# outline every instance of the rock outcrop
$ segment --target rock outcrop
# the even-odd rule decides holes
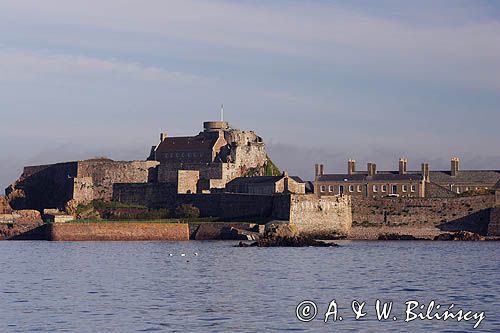
[[[464,231],[459,231],[461,232],[449,233],[443,233],[435,237],[434,240],[449,241],[481,241],[485,240],[485,237],[475,233]]]
[[[311,246],[320,247],[333,247],[338,245],[334,243],[321,241],[316,240],[309,236],[300,235],[297,230],[296,226],[292,224],[286,224],[282,223],[276,224],[272,223],[267,225],[263,236],[259,238],[256,242],[249,244],[241,242],[236,246],[241,247],[307,247]]]

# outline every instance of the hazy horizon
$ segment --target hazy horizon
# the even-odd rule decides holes
[[[218,119],[220,105],[224,103],[225,117],[234,127],[257,132],[267,143],[270,155],[280,168],[306,179],[312,179],[315,163],[323,162],[327,172],[345,172],[348,158],[356,158],[358,169],[365,169],[368,161],[376,162],[379,170],[397,169],[398,157],[408,157],[410,169],[419,170],[421,161],[429,162],[431,170],[448,170],[451,156],[460,156],[462,169],[500,169],[500,5],[486,1],[422,1],[415,3],[392,1],[233,1],[153,0],[148,2],[111,0],[104,3],[92,0],[83,2],[19,0],[14,2],[0,0],[0,187],[5,188],[21,174],[23,166],[75,160],[103,156],[122,160],[145,159],[163,130],[170,136],[192,135],[202,131],[202,121]]]

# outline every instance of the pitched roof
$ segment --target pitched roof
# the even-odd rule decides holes
[[[192,151],[211,150],[219,138],[219,132],[207,132],[193,137],[173,137],[167,138],[160,143],[156,151],[159,152],[184,151]]]
[[[283,178],[283,176],[257,176],[253,177],[238,177],[227,183],[227,185],[237,185],[256,184],[262,184],[275,183]]]
[[[295,182],[300,183],[305,183],[300,177],[296,176],[290,176],[289,178],[293,179]]]
[[[486,185],[493,186],[490,184],[496,184],[500,179],[500,170],[460,170],[456,176],[452,177],[450,171],[430,171],[430,181],[437,183],[482,183]]]
[[[374,176],[370,176],[365,172],[357,172],[353,174],[325,174],[318,177],[318,181],[333,181],[337,182],[344,181],[348,182],[349,181],[395,181],[399,180],[418,181],[422,180],[422,175],[413,173],[408,174],[401,174],[397,171],[379,171]]]

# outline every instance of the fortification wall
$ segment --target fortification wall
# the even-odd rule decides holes
[[[319,197],[315,195],[292,195],[275,196],[273,216],[278,219],[288,220],[297,226],[300,233],[318,237],[348,235],[352,225],[351,196]]]
[[[11,202],[12,207],[17,210],[26,209],[33,209],[42,210],[45,208],[64,208],[66,203],[73,198],[73,178],[77,176],[77,162],[68,162],[49,165],[35,166],[25,167],[23,173],[17,181],[6,190],[7,195],[12,192],[17,190],[23,193],[23,196],[16,199]]]
[[[172,183],[136,183],[134,184],[121,183],[113,185],[113,196],[111,200],[131,204],[142,205],[153,208],[159,208],[164,207],[169,208],[176,202],[177,188],[176,184]]]
[[[488,230],[487,232],[488,236],[500,236],[500,207],[496,207],[491,209],[490,214],[490,218],[488,226]]]
[[[92,178],[92,199],[111,200],[113,195],[113,184],[118,183],[147,183],[150,178],[150,174],[154,168],[158,165],[158,162],[152,161],[115,161],[103,159],[104,160],[87,160],[78,162],[78,178]],[[88,188],[85,188],[83,194],[75,193],[75,197],[88,199]]]
[[[106,222],[102,223],[64,223],[46,224],[14,238],[17,240],[39,240],[62,241],[167,241],[182,241],[189,240],[189,228],[188,224],[167,223],[151,223],[147,222],[141,223]]]
[[[419,225],[426,224],[437,225],[466,218],[483,220],[483,216],[479,213],[494,206],[494,195],[482,195],[480,196],[445,198],[368,198],[352,196],[353,222],[356,226],[357,224],[382,225]]]

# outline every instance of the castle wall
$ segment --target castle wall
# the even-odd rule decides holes
[[[352,225],[351,196],[335,197],[319,197],[315,195],[299,195],[293,194],[291,195],[276,196],[274,201],[273,216],[278,219],[288,220],[297,226],[299,232],[312,236],[316,236],[321,237],[333,235],[348,235]]]
[[[490,217],[488,226],[488,230],[487,232],[488,236],[500,236],[500,207],[495,207],[490,210]]]
[[[113,185],[113,193],[112,200],[125,203],[141,205],[153,208],[170,208],[176,200],[177,191],[177,187],[175,183],[138,183],[134,184],[120,183]]]
[[[147,183],[150,177],[150,173],[158,163],[153,161],[115,161],[102,159],[104,160],[87,160],[78,162],[78,178],[87,178],[87,180],[81,180],[88,185],[88,178],[92,178],[92,188],[93,192],[92,199],[111,200],[113,195],[113,184],[118,183]],[[89,188],[82,188],[83,193],[75,193],[75,198],[87,199],[81,203],[89,202]],[[78,190],[82,187],[75,188]]]
[[[199,171],[195,170],[178,170],[177,189],[177,193],[181,194],[182,193],[197,193],[197,187],[199,179]]]
[[[494,203],[494,195],[483,195],[478,196],[447,198],[372,198],[352,197],[353,221],[353,225],[380,225],[384,224],[393,225],[423,225],[427,224],[436,225],[465,218],[469,216],[479,218],[482,216],[475,214],[493,207]]]
[[[182,241],[189,240],[189,228],[188,224],[169,223],[136,222],[132,223],[116,222],[106,222],[104,223],[63,223],[45,224],[22,235],[15,237],[16,240],[38,240],[61,241],[162,241]]]
[[[73,198],[73,178],[77,176],[78,162],[67,162],[48,165],[34,166],[25,167],[23,173],[17,181],[6,190],[6,195],[17,189],[24,193],[24,197],[15,200],[11,202],[13,208],[17,210],[26,209],[33,209],[42,210],[45,208],[64,208],[66,203]]]

